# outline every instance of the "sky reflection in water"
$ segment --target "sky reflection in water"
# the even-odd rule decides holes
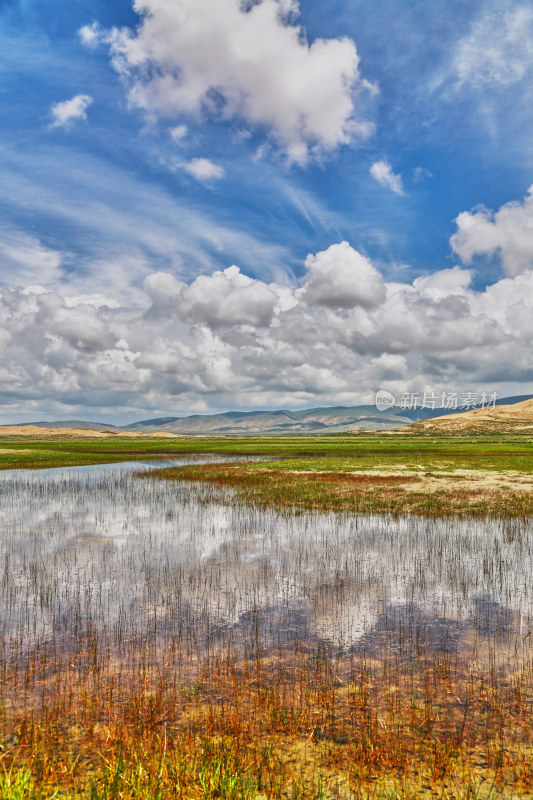
[[[228,494],[192,485],[138,478],[135,473],[147,463],[26,472],[12,471],[0,474],[0,621],[4,644],[12,650],[50,643],[68,650],[75,629],[89,630],[111,644],[117,636],[148,637],[163,643],[177,636],[205,649],[221,642],[240,648],[252,642],[266,650],[300,641],[303,648],[322,644],[347,652],[377,653],[401,632],[438,650],[471,651],[472,657],[498,657],[502,663],[511,663],[531,642],[528,625],[533,613],[533,538],[526,522],[397,519],[328,514],[280,514],[241,506]],[[171,463],[190,463],[194,457]]]

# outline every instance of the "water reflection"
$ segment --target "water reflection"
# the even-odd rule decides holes
[[[299,642],[302,649],[323,645],[341,652],[380,657],[385,652],[411,656],[419,641],[436,652],[462,652],[482,660],[498,658],[500,665],[510,664],[530,646],[529,626],[533,613],[533,539],[528,522],[398,519],[328,514],[282,514],[239,506],[230,494],[194,486],[137,477],[136,472],[151,465],[136,463],[0,474],[0,628],[5,656],[25,657],[33,648],[50,646],[68,653],[85,634],[110,647],[121,647],[125,641],[151,640],[157,646],[178,640],[197,653],[213,647],[232,647],[236,653],[252,648],[266,652]]]

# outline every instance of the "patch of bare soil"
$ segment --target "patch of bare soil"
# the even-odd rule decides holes
[[[351,482],[355,485],[366,486],[394,485],[407,491],[426,492],[434,492],[452,489],[456,491],[480,489],[484,491],[503,490],[518,492],[533,492],[533,474],[511,471],[501,471],[457,469],[444,472],[428,472],[424,465],[412,469],[405,465],[400,465],[395,468],[353,471],[348,473],[340,472],[331,473],[320,471],[304,471],[298,470],[284,471],[288,474],[311,476],[316,475],[322,481],[337,483],[344,482]]]

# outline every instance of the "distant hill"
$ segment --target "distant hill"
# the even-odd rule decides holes
[[[369,430],[392,429],[405,425],[406,420],[426,419],[428,415],[427,410],[405,411],[394,408],[387,411],[378,411],[374,405],[366,406],[322,408],[308,409],[301,411],[277,410],[273,411],[227,412],[211,415],[196,415],[185,417],[163,418],[143,420],[125,427],[124,430],[139,431],[165,431],[182,434],[223,435],[248,434],[261,434],[265,435],[335,433],[348,432],[355,430]]]
[[[437,416],[460,413],[454,410],[430,409],[402,409],[396,406],[386,411],[380,411],[373,405],[363,405],[352,407],[322,407],[297,411],[284,410],[241,412],[235,411],[209,415],[196,415],[184,417],[168,417],[143,420],[124,427],[123,430],[140,431],[165,431],[187,435],[272,435],[295,434],[344,433],[356,431],[392,430],[405,426],[406,422],[414,422],[426,420]],[[512,404],[526,399],[521,396],[501,400],[497,403]]]
[[[443,433],[448,435],[483,434],[502,433],[533,434],[533,398],[529,398],[516,403],[499,404],[494,408],[478,408],[467,412],[433,418],[408,425],[402,431],[409,433]]]
[[[134,437],[139,438],[151,438],[153,434],[141,432],[126,432],[116,428],[106,428],[97,430],[90,428],[55,427],[51,425],[39,425],[25,424],[21,425],[0,426],[0,438],[35,438],[39,439],[50,438],[65,438],[110,439]],[[163,431],[157,435],[163,438],[178,438],[176,434]]]
[[[460,410],[426,409],[403,409],[397,406],[385,411],[380,411],[373,405],[362,405],[353,407],[322,407],[297,411],[283,410],[233,411],[207,415],[194,415],[183,417],[165,417],[142,420],[120,428],[107,423],[89,422],[77,420],[36,422],[20,424],[16,428],[35,426],[42,429],[100,431],[110,433],[150,433],[160,435],[172,434],[187,435],[265,435],[339,433],[358,431],[395,430],[412,422],[417,423],[444,416],[461,416]],[[496,401],[498,406],[504,405],[508,406],[528,400],[532,396],[517,396]]]
[[[90,422],[78,420],[66,420],[62,421],[38,421],[27,423],[17,423],[16,427],[26,427],[33,426],[42,428],[89,430],[97,431],[108,430],[118,430],[117,426],[108,423]],[[15,427],[14,425],[2,426],[5,427]]]

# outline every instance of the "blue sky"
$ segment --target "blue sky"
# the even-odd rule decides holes
[[[242,7],[237,0],[174,0],[87,2],[4,0],[0,1],[2,139],[0,143],[0,281],[4,289],[2,376],[4,419],[100,415],[122,422],[147,414],[363,402],[383,385],[394,392],[430,389],[531,391],[533,384],[528,355],[533,226],[528,190],[533,181],[533,11],[528,3],[448,0],[430,2],[265,0]],[[378,272],[385,294],[354,289],[375,279]],[[447,341],[454,317],[465,339]],[[162,311],[159,285],[173,298]],[[240,269],[238,280],[222,271],[234,264]],[[217,302],[234,311],[222,318]],[[330,250],[343,242],[349,243],[350,251]],[[423,280],[435,274],[436,289]]]

